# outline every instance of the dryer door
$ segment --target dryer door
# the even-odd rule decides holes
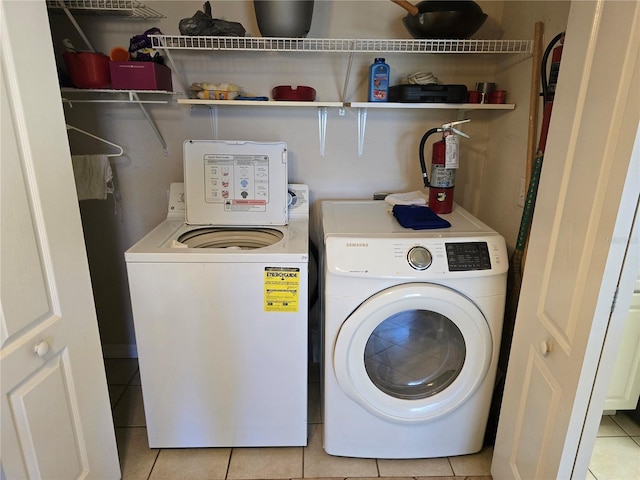
[[[493,343],[490,330],[484,315],[470,299],[447,287],[426,283],[410,283],[395,286],[377,293],[359,306],[344,322],[337,336],[333,358],[335,374],[343,391],[364,408],[379,417],[398,422],[420,422],[446,415],[460,406],[475,392],[487,373],[493,353]]]

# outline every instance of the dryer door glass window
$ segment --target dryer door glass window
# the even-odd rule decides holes
[[[399,312],[389,317],[378,325],[371,334],[366,344],[364,355],[365,369],[372,382],[382,391],[396,398],[414,400],[430,397],[444,390],[456,379],[463,367],[466,355],[466,348],[463,336],[457,326],[444,315],[429,310],[415,309]]]

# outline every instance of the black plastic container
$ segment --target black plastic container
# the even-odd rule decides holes
[[[412,103],[465,103],[467,99],[467,87],[464,85],[445,85],[431,84],[427,85],[407,84],[403,84],[390,87],[389,92],[389,102]]]

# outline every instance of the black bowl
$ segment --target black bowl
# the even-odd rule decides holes
[[[408,15],[403,18],[403,22],[407,30],[414,38],[421,39],[466,39],[473,35],[484,23],[487,17],[484,13],[471,10],[450,10],[446,11],[432,11],[421,13],[415,16]]]
[[[460,11],[470,13],[482,14],[483,12],[480,6],[474,0],[424,0],[415,5],[421,13],[427,12],[446,11]]]

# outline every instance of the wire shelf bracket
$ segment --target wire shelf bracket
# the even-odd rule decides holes
[[[166,16],[149,7],[135,0],[47,0],[47,7],[53,11],[67,9],[76,14],[84,15],[113,16],[121,17],[127,19],[153,19],[166,18]]]
[[[169,100],[145,100],[141,99],[140,95],[176,95],[172,92],[146,90],[140,91],[104,90],[61,88],[62,97],[62,101],[72,107],[74,103],[130,103],[137,104],[157,137],[163,149],[164,156],[168,156],[168,149],[167,144],[157,126],[148,112],[145,106],[147,104],[168,104]],[[81,98],[75,99],[69,98],[75,95],[80,95],[84,97],[87,95],[97,95],[99,96],[110,95],[110,98]]]

